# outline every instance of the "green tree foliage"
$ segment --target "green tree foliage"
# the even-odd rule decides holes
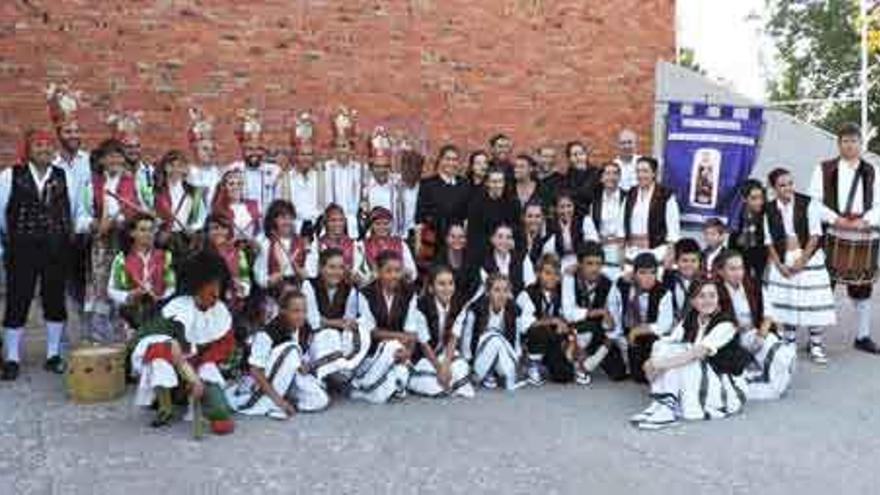
[[[860,67],[859,0],[767,0],[773,11],[766,30],[775,40],[782,72],[770,85],[770,97],[775,101],[822,98],[858,97]],[[801,118],[833,132],[841,123],[847,121],[860,122],[860,104],[856,102],[836,102],[792,106],[786,109]],[[880,123],[880,85],[869,85],[869,120],[871,128],[877,129]],[[876,73],[876,44],[872,43],[870,82],[874,82]],[[869,144],[872,151],[880,151],[880,140],[875,135]],[[871,40],[876,39],[876,17],[872,23]]]

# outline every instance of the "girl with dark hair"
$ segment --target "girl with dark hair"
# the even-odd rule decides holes
[[[518,377],[520,359],[522,355],[522,336],[525,329],[530,327],[531,323],[529,315],[521,316],[519,309],[515,303],[511,285],[507,277],[499,273],[488,276],[481,297],[469,305],[463,329],[463,337],[461,341],[462,354],[471,364],[475,377],[485,389],[493,389],[498,387],[498,379],[502,381],[504,388],[509,391],[519,388]]]
[[[569,274],[574,272],[577,262],[577,253],[583,244],[588,227],[585,228],[585,223],[590,222],[577,215],[576,207],[573,194],[566,192],[561,192],[556,198],[555,217],[548,224],[548,232],[549,236],[544,246],[543,253],[554,253],[560,261],[562,271]]]
[[[460,152],[456,146],[447,143],[439,150],[436,163],[436,174],[420,182],[416,205],[414,245],[414,253],[420,266],[428,266],[443,248],[443,236],[451,224],[464,222],[467,217],[469,199],[471,195],[469,185],[460,176]]]
[[[739,412],[746,401],[746,383],[742,372],[750,359],[748,352],[741,347],[735,322],[729,313],[723,310],[721,303],[721,283],[713,280],[698,280],[692,286],[689,296],[693,310],[674,328],[671,334],[655,343],[650,358],[644,363],[643,370],[650,384],[652,402],[648,408],[631,418],[634,425],[643,429],[657,429],[671,426],[682,420],[697,420],[723,418]]]
[[[190,185],[185,181],[189,172],[186,157],[182,151],[173,150],[166,153],[156,165],[155,170],[154,197],[155,209],[160,221],[157,243],[174,254],[177,259],[183,259],[191,249],[194,238],[193,233],[201,228],[205,217],[203,191]]]
[[[233,409],[246,415],[267,416],[277,419],[289,419],[298,412],[315,412],[325,409],[329,403],[329,398],[323,386],[314,373],[314,363],[309,358],[309,350],[312,333],[307,317],[307,300],[301,293],[296,290],[284,293],[279,300],[279,314],[252,338],[248,358],[249,376],[254,381],[252,385],[235,389],[234,393],[227,393]]]
[[[487,175],[484,189],[472,198],[469,204],[467,218],[468,264],[481,265],[486,261],[489,246],[488,239],[499,225],[503,224],[513,227],[518,225],[521,209],[518,200],[505,194],[505,185],[504,170],[497,168],[491,168]]]
[[[602,169],[600,179],[600,186],[595,189],[589,206],[588,213],[584,218],[584,231],[585,239],[597,242],[603,246],[604,254],[604,262],[603,273],[614,281],[620,272],[624,257],[623,253],[625,235],[623,223],[624,201],[627,195],[620,186],[621,178],[621,166],[616,162],[607,162]]]
[[[319,253],[330,248],[335,248],[342,252],[347,277],[354,277],[353,271],[355,256],[355,242],[349,235],[347,231],[347,219],[343,210],[340,206],[331,203],[325,209],[321,219],[321,235],[315,240],[316,248],[309,249],[306,259],[306,273],[310,276],[315,276],[317,270]]]
[[[405,279],[409,283],[415,282],[418,273],[412,252],[402,237],[393,234],[392,224],[394,220],[392,212],[383,207],[375,207],[370,213],[368,232],[364,239],[356,242],[354,260],[354,269],[359,285],[363,286],[368,284],[374,280],[377,267],[378,254],[385,251],[392,251],[402,258]]]
[[[417,299],[414,325],[419,343],[412,359],[414,366],[409,382],[408,389],[419,395],[434,397],[453,395],[471,398],[475,395],[469,379],[470,369],[466,361],[456,350],[461,336],[465,312],[461,297],[456,295],[457,290],[454,271],[448,266],[439,265],[433,268],[427,281],[425,294]]]
[[[466,260],[467,237],[464,226],[459,223],[449,225],[444,236],[443,250],[438,255],[432,266],[441,265],[446,265],[452,270],[455,276],[456,292],[456,297],[460,297],[464,301],[469,300],[477,290],[480,282],[479,277],[475,270],[469,269]]]
[[[115,256],[110,266],[110,275],[106,290],[111,300],[117,305],[123,321],[132,329],[138,329],[142,324],[155,315],[161,303],[175,292],[176,280],[172,262],[173,258],[172,253],[155,247],[155,219],[147,214],[138,213],[128,223],[125,230],[123,250]]]
[[[490,249],[481,266],[481,277],[484,282],[492,274],[501,274],[507,277],[514,295],[518,294],[521,290],[535,281],[534,267],[529,257],[522,252],[515,249],[514,235],[511,226],[504,224],[499,224],[494,230],[490,239]]]
[[[743,205],[739,220],[735,229],[729,237],[729,247],[733,248],[742,253],[749,276],[755,280],[763,280],[768,254],[764,239],[765,205],[767,201],[766,192],[760,181],[749,178],[741,188],[741,198]]]
[[[817,364],[827,364],[823,335],[824,327],[836,324],[836,307],[823,249],[820,241],[823,234],[821,223],[822,205],[811,197],[795,192],[793,178],[788,169],[778,168],[769,173],[768,180],[777,197],[766,205],[764,237],[768,252],[769,264],[766,277],[767,291],[766,296],[767,304],[775,318],[783,327],[783,337],[790,342],[795,342],[798,326],[805,326],[809,332],[809,351],[811,359]]]
[[[254,274],[254,281],[262,288],[275,296],[281,293],[277,290],[286,282],[293,282],[305,280],[308,276],[305,269],[305,262],[309,247],[305,239],[295,234],[294,222],[296,214],[293,205],[285,200],[274,200],[269,207],[264,222],[264,234],[259,241],[260,249],[253,266]]]
[[[87,273],[85,296],[85,338],[99,342],[118,340],[122,337],[111,321],[112,312],[110,297],[107,292],[108,281],[112,280],[110,271],[113,259],[122,248],[121,243],[125,241],[125,222],[133,218],[141,206],[137,198],[134,178],[125,168],[125,161],[122,142],[108,139],[92,152],[93,170],[91,187],[85,188],[84,204],[79,209],[82,215],[77,221],[79,230],[91,232],[90,269]]]
[[[632,261],[639,253],[650,252],[666,268],[670,268],[674,259],[674,245],[680,237],[680,215],[677,201],[672,191],[658,183],[658,161],[652,157],[643,156],[638,159],[636,167],[637,185],[629,190],[624,203],[623,222],[625,236],[626,258]]]
[[[561,191],[570,191],[574,196],[577,213],[582,216],[586,214],[590,199],[598,179],[598,172],[596,168],[587,166],[586,157],[586,146],[577,140],[566,144],[566,157],[558,162],[558,168],[541,182],[540,195],[549,216],[553,216],[553,211],[556,201],[557,194]]]
[[[542,206],[538,201],[533,201],[526,204],[523,210],[519,234],[519,238],[517,244],[522,252],[526,253],[527,257],[535,264],[544,252],[545,246],[550,236],[547,231],[547,225]]]
[[[156,416],[151,425],[156,427],[168,425],[175,417],[172,400],[172,391],[183,384],[192,400],[201,402],[201,412],[215,434],[230,434],[234,428],[232,413],[224,393],[226,382],[220,367],[234,355],[236,349],[231,315],[220,299],[225,270],[222,259],[207,251],[202,251],[191,257],[186,264],[186,284],[181,294],[173,298],[162,308],[160,316],[151,320],[140,327],[130,359],[133,372],[140,377],[134,404],[145,407],[156,405]],[[193,421],[202,421],[201,417],[194,417]]]
[[[214,253],[222,259],[226,268],[227,274],[223,299],[233,313],[236,318],[242,316],[245,309],[245,304],[251,292],[251,266],[249,262],[247,251],[239,244],[235,242],[235,234],[229,218],[224,215],[212,214],[205,219],[205,249]],[[237,323],[236,328],[240,328]]]
[[[484,188],[484,184],[489,168],[489,156],[487,152],[483,150],[476,150],[471,153],[468,158],[468,164],[466,176],[468,182],[473,192],[479,192]]]
[[[535,179],[535,171],[537,166],[534,160],[531,156],[524,154],[520,154],[515,158],[513,166],[514,188],[515,193],[521,207],[538,199],[538,185]]]
[[[246,199],[244,195],[244,172],[239,168],[232,168],[223,174],[214,196],[211,211],[213,213],[227,216],[230,220],[235,232],[236,240],[245,243],[251,244],[254,251],[257,246],[253,244],[256,237],[261,231],[260,220],[260,210],[256,200]]]

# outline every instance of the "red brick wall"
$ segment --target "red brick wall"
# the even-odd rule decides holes
[[[611,155],[615,131],[624,124],[637,128],[647,148],[653,109],[654,62],[674,56],[673,0],[263,0],[258,2],[245,0],[6,0],[0,6],[0,157],[8,161],[21,129],[48,121],[43,91],[49,82],[68,81],[86,94],[81,120],[90,146],[106,135],[105,118],[114,108],[139,109],[145,111],[144,146],[150,154],[185,145],[186,107],[200,106],[217,119],[220,154],[227,160],[237,151],[231,130],[236,109],[250,104],[262,109],[271,145],[285,141],[293,110],[312,108],[322,119],[319,132],[324,141],[330,137],[327,114],[341,102],[359,110],[363,130],[380,121],[426,133],[434,150],[440,141],[451,140],[467,148],[481,146],[491,131],[511,132],[518,148],[546,140],[557,142],[579,137],[592,142],[601,156]]]

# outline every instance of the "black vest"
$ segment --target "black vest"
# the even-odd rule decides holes
[[[826,206],[838,214],[844,214],[839,209],[838,187],[839,165],[839,159],[833,159],[822,163],[821,165],[823,177],[823,200]],[[873,184],[876,179],[874,168],[869,163],[861,159],[856,171],[856,179],[862,181],[863,202],[861,211],[866,212],[873,207]],[[851,186],[848,183],[845,190]],[[848,198],[843,198],[845,202]]]
[[[673,308],[675,314],[675,318],[679,319],[683,318],[690,308],[690,304],[687,297],[688,291],[684,286],[681,276],[677,270],[671,270],[664,273],[663,285],[670,293],[672,298]],[[677,290],[678,287],[682,287],[684,295],[683,300],[679,300],[679,296]]]
[[[387,307],[384,296],[381,292],[378,282],[373,282],[362,290],[362,295],[366,298],[371,312],[376,323],[376,327],[386,330],[391,331],[403,332],[410,302],[413,295],[413,290],[407,284],[402,284],[398,289],[394,297],[390,311]]]
[[[289,342],[292,338],[291,331],[282,321],[280,317],[276,317],[265,326],[264,331],[269,337],[272,342],[272,346],[275,347],[283,343]],[[298,333],[298,343],[303,353],[307,351],[313,333],[307,321]]]
[[[438,353],[442,351],[444,346],[447,344],[451,330],[462,308],[454,299],[449,309],[443,329],[439,328],[439,313],[437,309],[435,298],[432,296],[426,295],[418,298],[417,303],[417,307],[424,316],[428,326],[429,340],[428,345]],[[420,346],[417,346],[413,362],[417,362],[422,357],[423,357]]]
[[[666,223],[666,214],[667,202],[671,196],[671,192],[658,184],[655,184],[649,207],[648,216],[648,236],[649,248],[653,249],[665,243],[668,230]],[[631,235],[631,221],[633,212],[638,196],[639,189],[637,186],[630,189],[627,194],[624,207],[624,226],[626,238],[629,239]]]
[[[598,188],[592,200],[590,208],[590,212],[592,220],[598,234],[601,235],[602,227],[602,209],[604,197],[604,188]],[[623,202],[626,197],[626,193],[622,190],[618,190],[617,199],[619,202]]]
[[[742,373],[752,358],[750,353],[741,346],[739,332],[736,332],[733,338],[723,346],[712,356],[706,357],[706,362],[719,374],[725,374],[738,375]],[[698,330],[697,313],[693,312],[684,320],[683,325],[685,330],[684,341],[694,343]],[[730,323],[736,326],[735,319],[728,313],[724,311],[719,311],[712,318],[708,324],[704,334],[708,334],[717,325],[724,322]]]
[[[72,232],[70,207],[64,171],[51,165],[48,171],[49,176],[41,195],[28,165],[13,167],[10,196],[6,211],[7,229],[11,241],[20,240],[64,240]]]
[[[579,216],[575,216],[570,223],[568,227],[571,240],[571,250],[565,250],[562,233],[562,228],[560,224],[557,220],[550,221],[550,231],[554,238],[554,250],[558,257],[562,258],[567,255],[575,255],[579,250],[583,243],[583,231],[582,233],[583,218]]]
[[[332,300],[329,299],[327,287],[320,278],[308,279],[316,296],[319,314],[325,318],[334,319],[345,317],[346,305],[352,286],[346,283],[341,283],[337,287]]]
[[[513,294],[518,294],[524,287],[523,273],[524,255],[518,252],[512,252],[510,255],[510,260],[508,272],[508,276]],[[496,263],[494,254],[489,252],[485,258],[483,268],[488,275],[500,272]]]
[[[776,200],[768,204],[766,210],[768,228],[774,248],[781,259],[784,257],[786,250],[786,236],[781,211]],[[806,246],[810,236],[809,231],[808,209],[811,199],[807,196],[795,192],[793,210],[793,222],[799,245],[802,248]]]
[[[544,292],[538,283],[534,283],[526,288],[524,291],[531,301],[535,309],[535,316],[537,319],[554,317],[561,317],[561,289],[559,286],[551,295],[551,300],[552,310],[549,314],[545,312],[544,303]]]
[[[574,283],[575,301],[578,307],[588,310],[599,309],[606,307],[609,293],[612,287],[612,283],[610,279],[601,274],[593,291],[588,291],[584,283],[576,275]],[[578,332],[593,331],[600,331],[602,324],[602,317],[592,317],[578,324]]]
[[[648,301],[647,315],[644,315],[645,323],[650,324],[657,322],[660,302],[668,290],[658,281],[650,291]],[[631,296],[632,284],[620,278],[617,284],[620,292],[622,305],[622,317],[625,318],[628,312]]]
[[[473,334],[471,344],[472,355],[475,355],[477,348],[477,344],[481,335],[487,330],[490,312],[490,306],[488,296],[483,296],[474,302],[471,310],[476,318],[473,328]],[[512,346],[516,344],[516,319],[519,315],[519,307],[511,300],[506,303],[503,317],[504,321],[503,335]]]

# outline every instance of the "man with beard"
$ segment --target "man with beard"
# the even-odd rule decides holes
[[[342,208],[345,216],[348,236],[358,236],[358,212],[367,193],[366,188],[367,171],[365,166],[354,159],[357,113],[345,107],[339,107],[332,120],[334,137],[333,141],[334,149],[334,157],[327,161],[324,168],[326,188],[325,198],[328,204],[335,204]]]
[[[629,129],[622,129],[618,136],[618,156],[613,160],[619,165],[621,173],[620,186],[625,192],[637,185],[636,169],[636,165],[640,157],[637,153],[637,136],[635,132]]]
[[[151,210],[154,208],[154,169],[153,165],[143,160],[141,142],[138,133],[141,124],[142,112],[123,112],[125,113],[111,115],[108,121],[112,128],[114,138],[122,142],[127,169],[135,179],[135,183],[138,200],[144,208]]]
[[[79,94],[66,86],[50,85],[47,91],[47,101],[50,115],[60,147],[52,163],[64,172],[66,181],[72,218],[79,218],[81,201],[91,184],[90,154],[81,148],[80,128],[78,120]],[[67,264],[68,272],[68,293],[73,299],[80,310],[84,301],[85,280],[89,250],[87,233],[77,233],[75,237]]]
[[[262,140],[262,125],[258,111],[253,108],[239,111],[239,119],[236,131],[236,135],[239,141],[243,160],[235,162],[228,168],[238,168],[243,171],[244,181],[244,199],[255,201],[260,212],[265,212],[275,197],[275,188],[280,169],[273,163],[264,162],[266,150]]]
[[[535,151],[534,159],[538,165],[537,170],[535,171],[537,180],[541,181],[548,177],[556,170],[557,152],[555,147],[550,144],[545,144],[538,147]]]
[[[65,368],[60,350],[66,315],[64,290],[72,222],[69,199],[64,171],[51,165],[55,152],[52,134],[43,130],[32,130],[26,134],[24,147],[25,157],[22,165],[5,169],[0,175],[0,228],[6,243],[7,283],[8,290],[4,319],[4,357],[1,379],[14,381],[19,375],[21,338],[38,281],[47,333],[47,339],[45,368],[55,373],[63,373]]]
[[[187,136],[195,159],[195,164],[191,167],[186,181],[194,187],[200,188],[203,192],[202,197],[203,205],[206,211],[210,209],[215,191],[221,177],[222,173],[216,161],[216,148],[213,137],[213,121],[205,116],[201,110],[194,108],[189,108],[190,126]]]
[[[307,235],[314,231],[318,218],[323,211],[324,201],[323,197],[325,192],[323,171],[315,169],[314,131],[314,119],[310,111],[303,111],[296,116],[294,128],[291,133],[291,141],[294,151],[293,166],[279,172],[276,189],[276,199],[283,199],[295,204],[296,216],[294,220],[296,233],[302,234],[305,230]]]

